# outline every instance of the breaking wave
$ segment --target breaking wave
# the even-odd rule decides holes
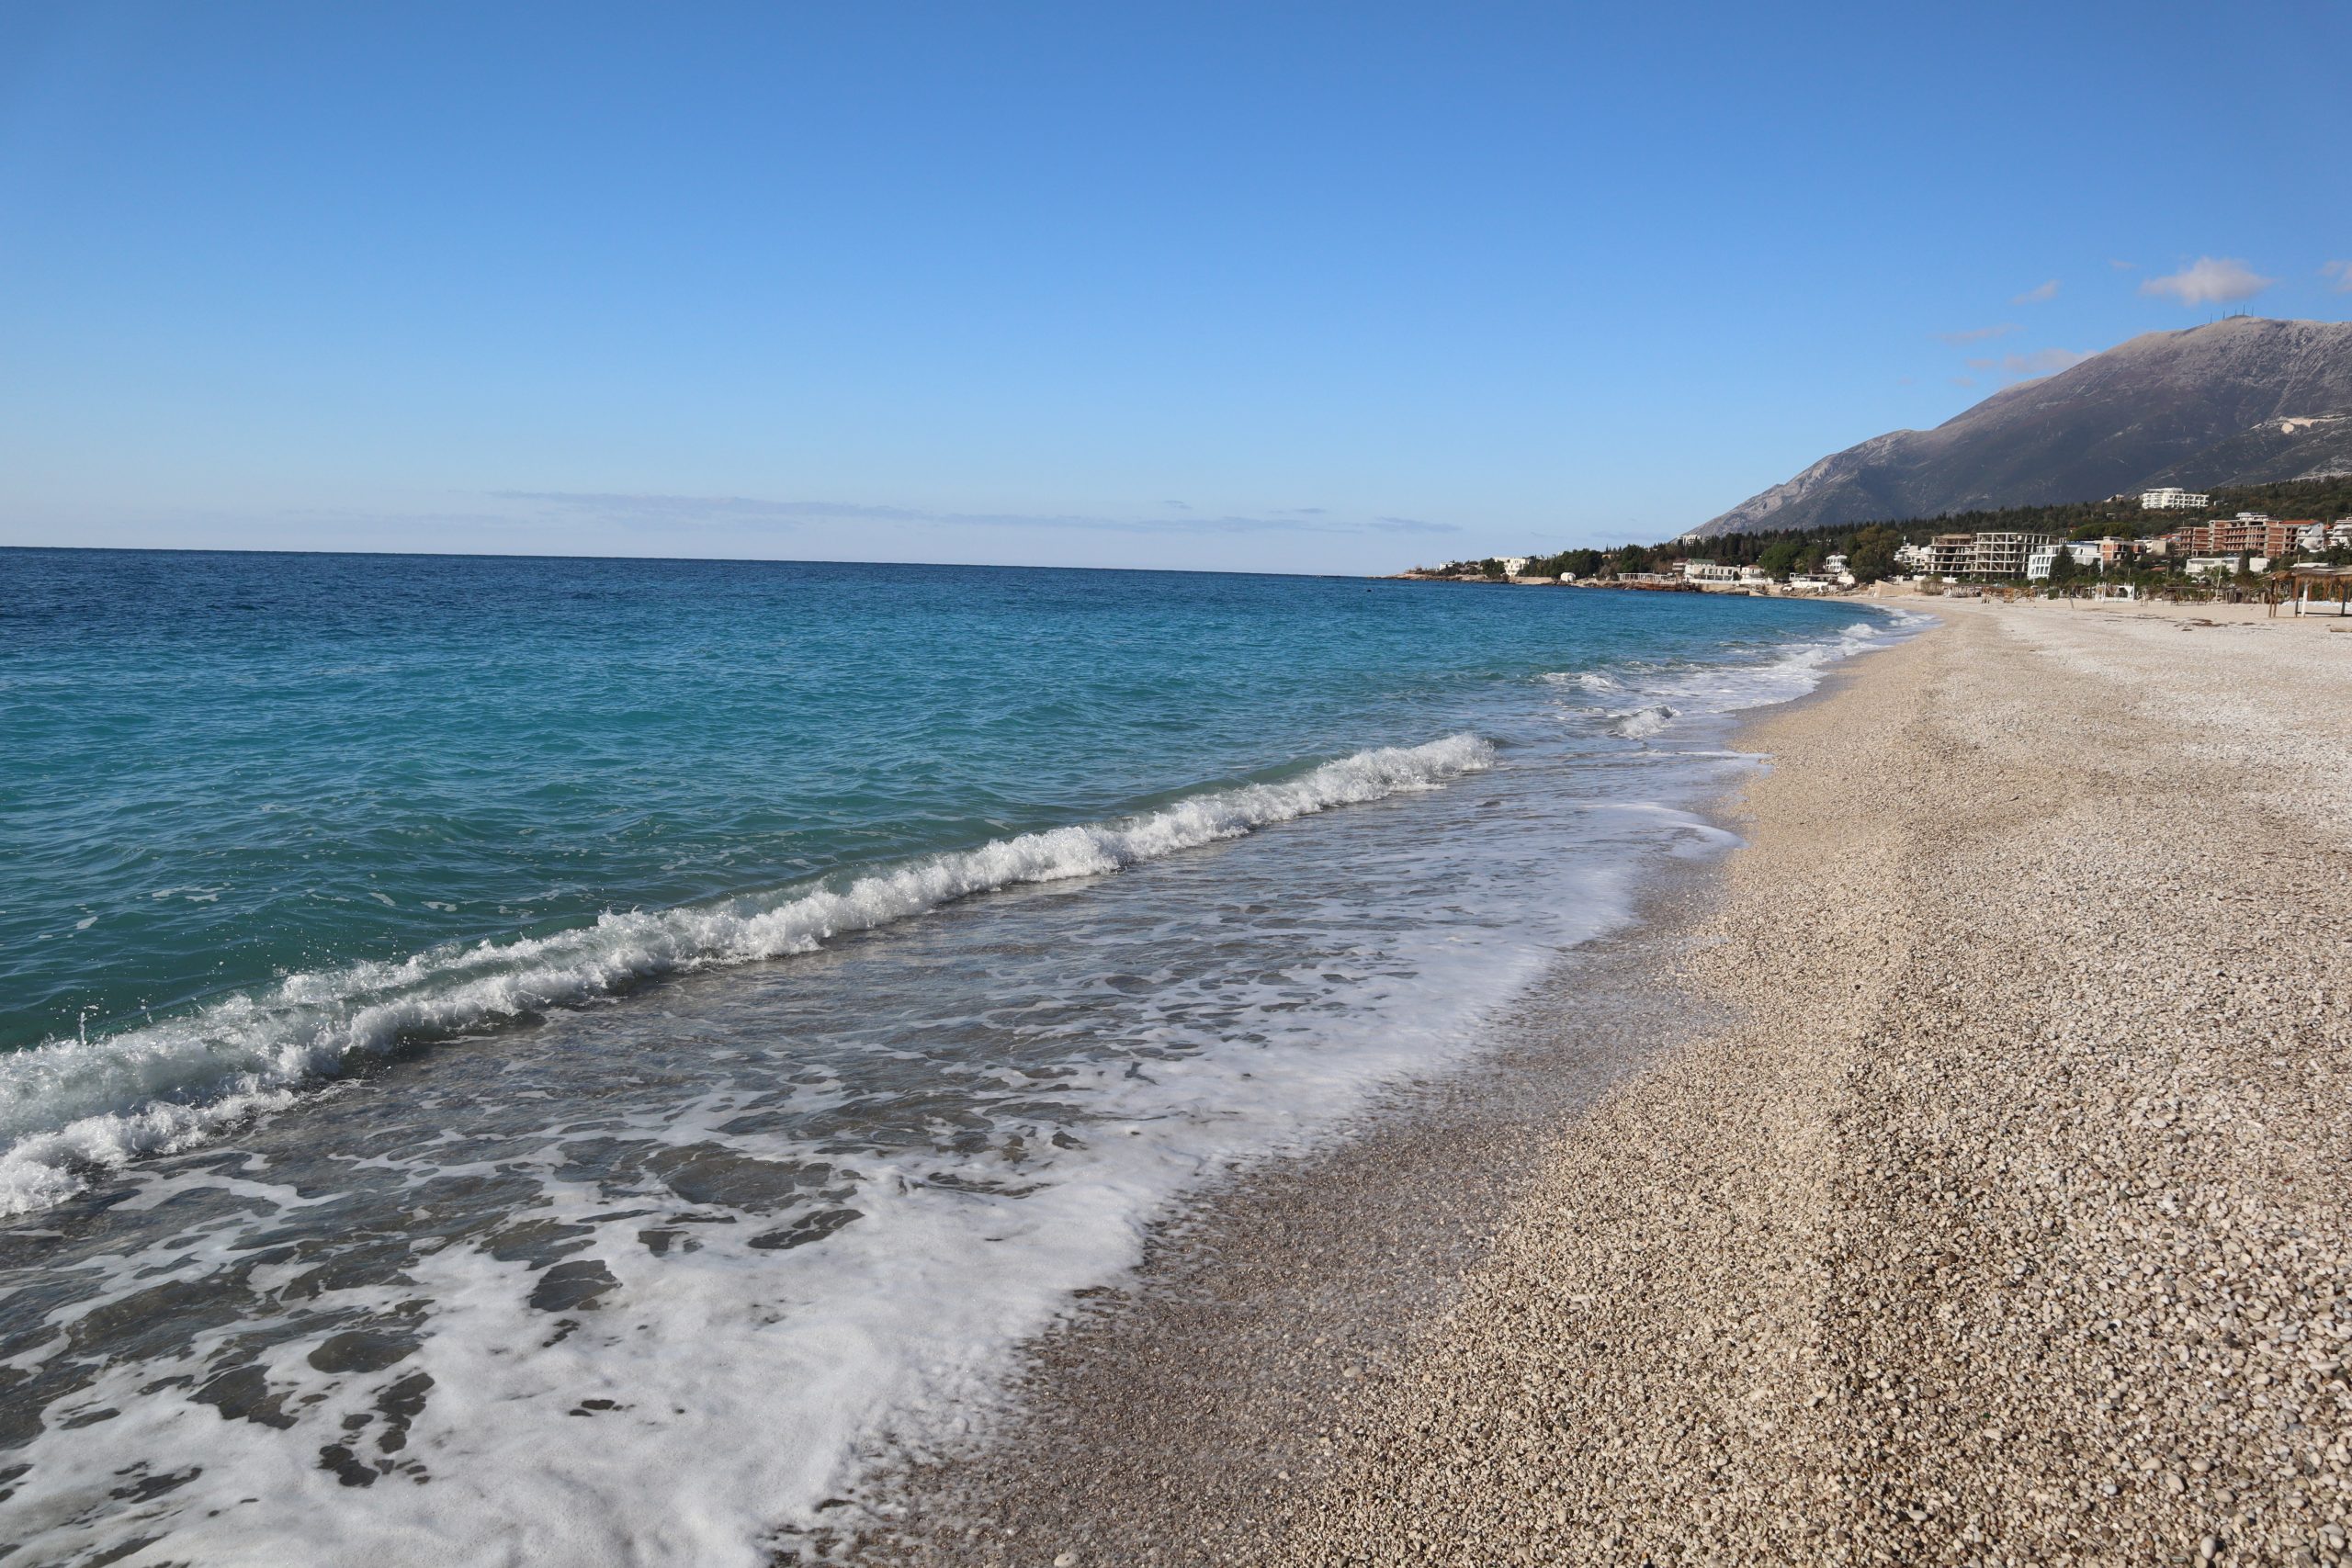
[[[1609,728],[1618,735],[1630,739],[1645,739],[1662,733],[1678,715],[1678,709],[1661,703],[1612,715]]]
[[[144,1154],[187,1148],[246,1116],[288,1103],[298,1090],[403,1043],[429,1041],[607,995],[647,979],[813,951],[837,936],[882,927],[989,890],[1100,875],[1332,808],[1429,787],[1494,764],[1489,742],[1460,733],[1417,747],[1368,749],[1283,780],[1209,791],[1129,818],[1027,833],[865,873],[712,904],[659,910],[605,913],[592,925],[551,935],[424,951],[394,963],[368,962],[288,976],[264,993],[233,995],[181,1018],[86,1040],[58,1040],[0,1058],[0,1215],[46,1207],[85,1187],[93,1175]]]

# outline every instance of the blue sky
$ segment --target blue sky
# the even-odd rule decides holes
[[[1871,434],[1938,423],[2023,373],[2230,310],[2337,321],[2351,315],[2352,194],[2340,68],[2352,55],[2352,8],[2341,5],[1851,6],[1151,6],[38,5],[0,5],[0,543],[516,551],[1380,571],[1444,557],[1670,535]]]

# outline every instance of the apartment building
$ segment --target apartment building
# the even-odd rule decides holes
[[[2278,521],[2262,513],[2242,513],[2233,519],[2187,526],[2166,536],[2177,553],[2192,556],[2233,557],[2243,554],[2277,558],[2298,547],[2304,529],[2310,525],[2307,520]]]
[[[2178,488],[2165,487],[2142,491],[2139,502],[2144,511],[2204,510],[2211,505],[2211,496],[2205,493],[2190,492]]]
[[[1974,535],[1971,575],[1990,579],[2010,579],[2024,576],[2029,556],[2040,547],[2055,543],[2054,536],[2008,531],[1990,531]]]
[[[1930,577],[1958,579],[1972,575],[1974,536],[1968,534],[1947,534],[1934,536],[1928,545],[1928,571]]]
[[[1936,536],[1927,547],[1928,576],[1957,581],[1971,579],[2003,580],[2025,577],[2030,558],[2036,549],[2057,543],[2053,535],[2008,531],[1989,531],[1978,534],[1951,534]]]
[[[2101,547],[2105,541],[2052,542],[2037,545],[2026,557],[2024,574],[2029,581],[2045,581],[2051,576],[2056,560],[2062,551],[2068,555],[2078,568],[2101,569],[2107,557]]]

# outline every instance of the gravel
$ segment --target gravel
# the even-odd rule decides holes
[[[1844,693],[1756,727],[1779,765],[1750,791],[1754,832],[1688,978],[1735,1009],[1738,1025],[1672,1053],[1572,1126],[1442,1335],[1348,1431],[1349,1461],[1269,1559],[1300,1563],[1540,1562],[2115,1563],[2344,1562],[2352,1424],[2352,649],[2302,626],[2240,623],[2183,633],[2173,619],[1984,606],[1870,664]]]
[[[1833,694],[1768,715],[1747,735],[1775,763],[1746,794],[1747,842],[1707,897],[1683,898],[1634,944],[1591,961],[1589,989],[1528,1021],[1537,1036],[1438,1110],[1413,1110],[1329,1157],[1248,1182],[1167,1239],[1136,1291],[1040,1347],[1020,1415],[978,1451],[911,1461],[894,1495],[831,1544],[858,1562],[1378,1563],[2352,1563],[2352,640],[2307,623],[1951,604],[1939,628],[1864,661]]]

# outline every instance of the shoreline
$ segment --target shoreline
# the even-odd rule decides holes
[[[1100,1293],[1027,1348],[999,1401],[957,1440],[882,1459],[828,1525],[789,1536],[776,1561],[937,1564],[1140,1561],[1256,1562],[1286,1533],[1300,1483],[1334,1478],[1332,1433],[1371,1384],[1406,1362],[1438,1331],[1504,1220],[1528,1197],[1554,1145],[1607,1093],[1720,1017],[1721,1003],[1690,988],[1671,955],[1718,938],[1708,923],[1722,900],[1727,856],[1663,863],[1645,884],[1626,925],[1574,949],[1500,1011],[1487,1055],[1399,1086],[1314,1153],[1263,1163],[1204,1193],[1153,1230],[1126,1289]],[[1743,752],[1757,724],[1832,702],[1857,676],[1854,661],[1831,667],[1812,690],[1743,716],[1726,742]],[[1740,834],[1755,770],[1717,796],[1687,807],[1713,826]],[[1116,1456],[1103,1469],[1070,1455]]]
[[[1570,960],[1590,989],[1548,988],[1465,1084],[1419,1097],[1328,1156],[1254,1174],[1156,1241],[1136,1291],[1047,1337],[995,1442],[922,1459],[889,1481],[892,1501],[828,1544],[861,1562],[2346,1562],[2352,1323],[2352,1014],[2345,984],[2352,839],[2352,646],[2179,615],[2079,616],[1959,603],[1930,630],[1749,721],[1737,742],[1774,758],[1739,797],[1747,845],[1667,890],[1643,924]]]
[[[1253,1165],[1155,1225],[1125,1288],[1100,1291],[1024,1350],[999,1401],[958,1440],[883,1459],[829,1526],[793,1535],[776,1561],[923,1563],[1166,1561],[1250,1562],[1282,1532],[1297,1483],[1332,1479],[1334,1450],[1325,1438],[1373,1381],[1408,1359],[1440,1325],[1507,1213],[1535,1182],[1550,1136],[1692,1028],[1702,999],[1663,1010],[1647,1005],[1661,944],[1690,931],[1713,895],[1721,861],[1668,863],[1645,890],[1628,925],[1575,949],[1502,1011],[1487,1055],[1400,1084],[1312,1153]]]

